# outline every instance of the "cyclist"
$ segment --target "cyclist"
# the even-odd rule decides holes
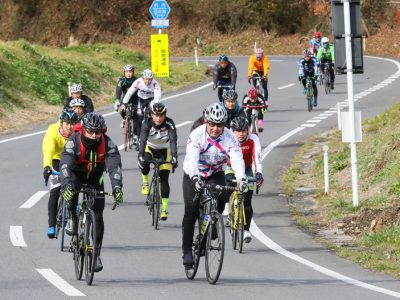
[[[69,91],[70,95],[66,100],[64,104],[64,108],[69,108],[70,106],[70,100],[78,98],[83,100],[85,104],[85,113],[93,112],[94,108],[92,100],[87,95],[83,95],[82,85],[80,84],[74,83],[69,87]]]
[[[199,200],[194,200],[197,193],[201,192],[204,183],[212,183],[221,185],[225,185],[225,179],[224,168],[229,157],[238,182],[238,186],[241,192],[246,192],[247,188],[247,182],[244,163],[239,143],[231,131],[224,128],[227,120],[227,112],[219,103],[215,103],[207,107],[205,115],[206,123],[193,130],[188,139],[186,149],[186,154],[183,165],[184,172],[183,181],[183,194],[185,206],[185,210],[182,225],[182,229],[183,237],[182,241],[183,259],[183,264],[188,267],[193,265],[192,247],[195,221],[198,219],[199,205]],[[227,197],[227,192],[222,192],[218,197],[218,211],[222,213]]]
[[[162,204],[160,219],[164,221],[168,219],[168,206],[170,190],[169,183],[168,181],[171,167],[175,169],[178,165],[177,144],[177,135],[174,121],[166,116],[167,110],[166,106],[160,102],[156,102],[151,107],[151,117],[145,119],[141,127],[140,140],[140,144],[138,160],[138,164],[142,173],[142,195],[149,195],[149,189],[148,176],[150,169],[150,164],[146,161],[156,158],[171,162],[171,164],[166,164],[160,165],[161,190]]]
[[[56,217],[61,186],[59,176],[53,173],[53,171],[59,172],[59,164],[61,156],[61,153],[66,142],[73,132],[73,127],[78,121],[78,116],[74,111],[67,109],[62,111],[57,122],[52,124],[49,126],[43,139],[42,147],[43,157],[43,164],[44,168],[43,175],[46,183],[50,180],[50,194],[48,202],[48,223],[49,227],[47,232],[48,238],[53,239],[56,233],[55,229],[56,223]]]
[[[194,122],[190,130],[190,132],[191,132],[198,127],[204,124],[205,124],[206,120],[205,113],[208,111],[205,109],[204,108],[202,116],[197,119]]]
[[[140,111],[144,112],[147,108],[149,106],[150,102],[154,100],[154,103],[159,102],[161,97],[161,89],[158,83],[154,78],[153,72],[149,69],[145,69],[142,73],[142,77],[135,80],[124,96],[120,110],[123,111],[125,110],[125,106],[130,100],[133,95],[137,92],[138,94],[138,115],[140,114],[141,116],[138,121],[137,132],[140,133],[141,131],[140,127],[143,120],[142,112],[141,114]]]
[[[317,54],[317,60],[319,64],[321,71],[322,75],[324,72],[324,66],[325,62],[329,62],[330,82],[331,80],[330,84],[332,91],[334,88],[334,81],[335,77],[334,72],[334,46],[329,43],[329,39],[327,37],[323,37],[321,43],[322,41],[322,47],[319,48]]]
[[[248,80],[249,84],[251,83],[251,79],[252,75],[259,75],[262,79],[262,86],[264,90],[264,96],[267,101],[268,99],[268,75],[270,67],[270,62],[266,55],[264,55],[264,52],[262,48],[256,48],[254,54],[250,56],[248,66]],[[254,79],[253,82],[254,87],[256,86],[256,82]]]
[[[313,106],[317,106],[318,89],[317,88],[316,82],[318,69],[316,60],[313,56],[312,58],[312,54],[309,49],[305,49],[303,52],[304,58],[300,59],[298,65],[299,65],[298,76],[299,81],[303,83],[304,93],[306,93],[306,79],[308,75],[311,79],[314,92],[313,101]]]
[[[120,77],[116,89],[116,98],[114,106],[115,111],[119,112],[119,108],[121,104],[122,96],[126,94],[128,89],[130,88],[133,83],[137,78],[138,77],[134,76],[135,69],[132,65],[128,64],[123,67],[124,76]],[[138,100],[137,93],[134,93],[128,102],[129,103],[133,103],[131,104],[136,105],[138,104]],[[121,127],[124,127],[124,123],[125,115],[126,115],[125,110],[121,110],[120,112],[122,119]],[[138,133],[134,134],[138,135]]]
[[[245,169],[247,177],[253,177],[255,176],[257,188],[260,188],[263,182],[262,170],[261,145],[257,135],[249,133],[248,127],[249,123],[245,117],[238,117],[232,120],[231,125],[232,130],[239,142],[242,150],[243,157],[245,164]],[[253,211],[251,202],[254,188],[254,184],[251,184],[248,191],[244,194],[244,206],[246,223],[244,227],[244,241],[248,244],[252,238],[249,229],[253,214]],[[235,178],[235,175],[228,161],[228,167],[225,171],[226,177],[226,182],[232,184],[232,182]],[[229,197],[232,192],[228,192]]]
[[[312,54],[313,57],[315,57],[317,53],[319,48],[321,45],[321,33],[319,32],[315,32],[314,37],[310,40],[309,45],[310,43],[310,50]]]
[[[81,99],[77,98],[73,98],[69,103],[69,108],[76,112],[79,118],[80,120],[85,112],[85,102]]]
[[[78,192],[85,183],[92,185],[98,191],[104,191],[103,172],[107,169],[110,179],[116,204],[123,203],[121,162],[121,158],[117,147],[111,139],[105,134],[106,130],[106,126],[104,118],[100,114],[94,113],[86,113],[82,119],[82,126],[80,130],[73,133],[66,143],[61,156],[60,166],[61,172],[61,185],[62,195],[70,212],[71,218],[68,222],[66,229],[66,233],[70,235],[76,234],[77,228],[77,223],[76,208],[78,200]],[[97,233],[95,238],[99,252],[95,267],[96,272],[101,271],[103,267],[100,257],[100,252],[104,230],[103,212],[105,204],[105,195],[95,197],[94,209],[97,228]]]
[[[237,77],[237,70],[236,66],[232,63],[226,55],[220,55],[218,63],[214,66],[213,81],[213,90],[215,90],[218,85],[229,86],[233,89],[235,89]],[[222,95],[225,88],[218,88],[218,97],[221,104],[223,100]]]
[[[228,90],[224,90],[222,97],[224,101],[223,102],[223,106],[225,109],[227,113],[227,117],[226,126],[228,128],[230,128],[230,123],[235,117],[242,116],[246,116],[245,112],[242,107],[240,107],[237,100],[238,96],[237,92],[232,89]]]
[[[257,91],[254,87],[252,87],[248,90],[247,94],[245,94],[243,98],[242,105],[244,108],[247,118],[249,124],[251,123],[251,119],[252,111],[253,109],[257,110],[258,128],[259,132],[263,132],[263,116],[265,112],[268,107],[268,101],[265,101],[261,94],[260,96]],[[253,108],[252,110],[251,106],[264,106],[264,108]]]

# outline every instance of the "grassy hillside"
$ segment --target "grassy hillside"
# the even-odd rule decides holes
[[[67,82],[81,82],[85,93],[93,98],[95,107],[113,101],[115,87],[118,77],[122,75],[122,66],[128,63],[136,67],[136,74],[140,74],[142,70],[149,67],[150,63],[143,53],[131,51],[117,45],[108,45],[98,44],[65,48],[51,48],[34,45],[22,40],[12,42],[0,42],[0,131],[12,127],[14,123],[31,116],[32,119],[45,120],[49,114],[54,115],[67,95]],[[196,70],[193,63],[183,62],[173,62],[170,67],[171,78],[162,78],[158,79],[162,87],[163,91],[175,89],[207,78],[205,64]],[[16,120],[9,115],[13,111],[23,117]],[[34,116],[36,111],[41,111],[40,115]]]
[[[399,202],[400,194],[400,103],[378,116],[363,123],[363,142],[357,145],[360,205],[353,208],[352,200],[350,153],[349,145],[341,143],[341,133],[336,130],[327,135],[314,138],[306,143],[297,155],[291,167],[284,176],[285,187],[288,192],[293,192],[297,186],[305,186],[317,189],[313,196],[316,202],[313,208],[313,213],[299,216],[299,211],[295,211],[296,219],[304,226],[311,229],[320,228],[333,228],[353,237],[355,241],[353,247],[339,247],[335,245],[330,245],[338,254],[350,259],[366,267],[387,273],[400,278],[400,207]],[[330,191],[329,195],[324,195],[323,158],[321,148],[323,144],[329,145],[330,181]],[[311,157],[310,162],[304,162],[304,158]],[[303,201],[299,198],[294,205]]]

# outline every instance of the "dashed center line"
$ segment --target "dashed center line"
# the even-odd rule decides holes
[[[288,88],[295,85],[295,83],[291,83],[291,84],[286,85],[278,88],[278,90],[282,90],[283,89]]]
[[[10,226],[9,234],[10,236],[11,243],[16,247],[27,247],[27,245],[24,240],[23,235],[23,227],[21,226]]]
[[[40,269],[36,268],[36,271],[40,273],[41,275],[58,289],[68,296],[87,296],[75,288],[62,278],[56,273],[53,270],[49,269]]]
[[[18,208],[30,208],[34,206],[44,195],[48,193],[48,191],[38,191],[33,195],[23,204]]]

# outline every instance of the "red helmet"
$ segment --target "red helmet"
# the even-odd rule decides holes
[[[247,96],[252,99],[256,99],[254,98],[258,97],[258,93],[256,89],[253,87],[249,89],[247,93]]]
[[[315,32],[314,37],[317,38],[321,38],[321,33],[319,32]]]

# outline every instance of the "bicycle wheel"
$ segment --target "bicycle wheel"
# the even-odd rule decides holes
[[[60,229],[61,239],[60,243],[61,251],[62,253],[64,250],[64,244],[65,232],[65,228],[67,220],[67,210],[65,200],[64,202],[63,197],[60,197],[59,201],[59,205],[61,212],[61,224],[60,222],[61,227]]]
[[[85,256],[84,255],[84,235],[82,230],[78,230],[78,234],[73,236],[72,238],[72,242],[74,249],[74,257],[75,273],[77,280],[81,280],[83,272]]]
[[[325,92],[326,94],[330,93],[330,75],[328,69],[327,71],[327,67],[325,67],[324,74],[324,86]]]
[[[252,113],[251,120],[251,133],[256,134],[257,132],[257,123],[256,119]]]
[[[236,200],[237,194],[235,191],[232,195],[231,200],[230,210],[229,214],[230,218],[230,230],[232,242],[232,246],[233,250],[236,250],[237,238],[237,230],[235,212],[235,206],[234,204]]]
[[[97,234],[96,230],[95,213],[90,209],[86,215],[85,229],[84,240],[84,244],[85,258],[84,256],[85,264],[85,273],[86,281],[87,285],[91,285],[93,280],[94,274],[94,269],[96,262],[97,258],[96,239],[96,234]]]
[[[154,202],[155,200],[154,206],[155,204],[154,211],[154,219],[155,223],[154,225],[155,229],[158,229],[158,225],[160,217],[161,207],[161,201],[160,188],[160,184],[159,179],[156,179],[156,181],[154,187],[154,192],[153,190],[154,196]]]
[[[133,119],[131,118],[129,118],[129,131],[128,129],[129,135],[128,133],[129,141],[129,149],[132,149],[133,147],[134,130],[134,126]]]
[[[239,253],[242,253],[243,249],[243,245],[244,229],[244,217],[243,219],[244,210],[242,201],[240,201],[237,211],[238,212],[237,229],[237,241],[238,245],[237,249]]]
[[[128,147],[128,142],[129,144],[128,138],[129,140],[128,133],[129,135],[128,129],[129,131],[128,117],[126,116],[124,120],[124,151],[127,151]]]
[[[198,236],[194,241],[193,244],[192,248],[192,252],[194,260],[194,264],[193,267],[185,267],[185,272],[186,276],[189,280],[193,280],[197,272],[200,260],[200,241]]]
[[[225,228],[222,216],[217,212],[213,211],[211,214],[211,221],[207,231],[206,244],[205,260],[206,274],[207,279],[210,284],[215,284],[218,280],[222,267],[224,255],[225,239]]]

